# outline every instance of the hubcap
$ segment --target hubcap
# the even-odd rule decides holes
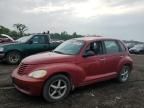
[[[65,81],[61,79],[54,81],[50,84],[49,89],[49,94],[52,99],[58,99],[62,98],[65,94],[67,90],[67,86],[66,81]]]
[[[129,68],[124,68],[123,72],[121,74],[121,79],[122,81],[126,81],[128,79],[129,73]]]
[[[12,63],[15,63],[19,61],[19,55],[15,54],[11,54],[9,57],[9,61]]]

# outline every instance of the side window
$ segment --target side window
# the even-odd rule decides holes
[[[31,40],[33,44],[38,44],[38,39],[39,41],[38,36],[34,36]]]
[[[39,35],[37,35],[33,37],[31,41],[32,41],[33,44],[45,44],[46,42],[46,38],[43,34],[43,36]]]
[[[106,52],[107,54],[111,54],[120,52],[120,48],[117,42],[112,40],[106,40],[105,42],[104,40],[105,49],[106,47]]]
[[[103,50],[102,43],[101,41],[96,41],[98,42],[94,42],[90,43],[90,44],[86,49],[86,51],[91,51],[95,53],[95,55],[98,55],[103,54]]]

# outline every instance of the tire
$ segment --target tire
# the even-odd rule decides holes
[[[64,75],[56,75],[52,77],[48,80],[47,81],[44,86],[43,91],[43,98],[48,102],[56,102],[62,100],[66,97],[67,97],[71,89],[71,84],[69,78]]]
[[[12,52],[7,53],[6,58],[6,62],[9,64],[14,64],[12,65],[16,64],[20,63],[20,62],[22,58],[22,57],[21,53],[16,51],[12,51]]]
[[[117,80],[119,81],[117,82],[123,83],[127,82],[129,78],[130,72],[131,74],[131,70],[130,66],[124,65],[121,70],[119,74]]]

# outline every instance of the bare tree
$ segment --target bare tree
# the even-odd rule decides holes
[[[18,31],[21,37],[22,36],[23,36],[25,31],[29,30],[28,29],[28,27],[27,26],[23,24],[17,23],[18,24],[14,24],[13,27],[15,27]]]

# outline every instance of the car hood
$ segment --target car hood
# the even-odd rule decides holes
[[[4,34],[2,34],[0,35],[9,39],[13,42],[14,40],[11,36]]]
[[[13,42],[11,43],[1,43],[0,46],[1,47],[9,46],[19,44],[21,43]]]
[[[52,52],[47,52],[45,53],[41,53],[37,54],[27,57],[24,59],[22,61],[23,64],[45,64],[58,63],[67,62],[71,62],[75,61],[75,56],[73,55],[69,55],[59,54]]]

